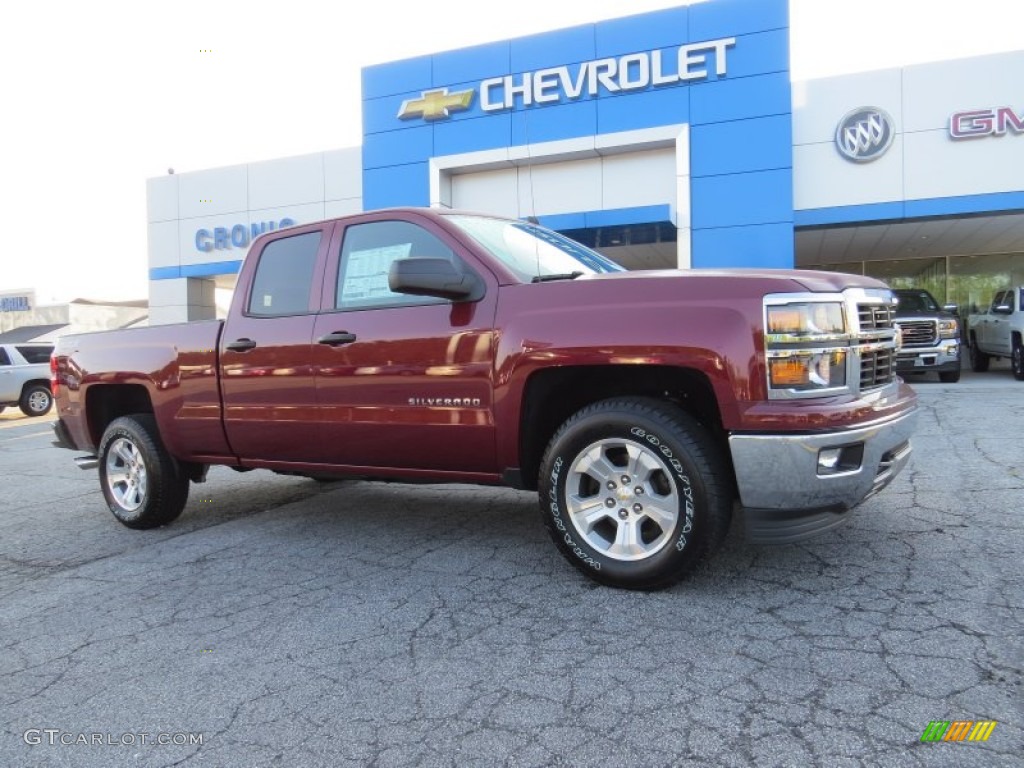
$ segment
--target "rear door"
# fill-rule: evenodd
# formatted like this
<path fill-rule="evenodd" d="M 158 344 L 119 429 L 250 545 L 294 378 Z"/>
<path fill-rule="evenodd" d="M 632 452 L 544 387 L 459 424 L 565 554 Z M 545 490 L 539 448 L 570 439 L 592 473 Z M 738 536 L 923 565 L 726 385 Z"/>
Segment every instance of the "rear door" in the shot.
<path fill-rule="evenodd" d="M 373 214 L 339 227 L 327 267 L 324 291 L 324 307 L 313 332 L 313 356 L 321 421 L 319 434 L 323 462 L 343 466 L 486 472 L 496 471 L 491 379 L 497 282 L 484 267 L 461 260 L 457 241 L 431 220 L 402 220 L 393 215 Z M 393 260 L 412 257 L 446 258 L 475 271 L 486 284 L 486 294 L 477 302 L 461 302 L 391 293 L 386 279 Z"/>
<path fill-rule="evenodd" d="M 314 225 L 292 228 L 265 241 L 246 259 L 238 280 L 239 290 L 247 293 L 234 301 L 221 336 L 220 367 L 225 429 L 232 451 L 252 466 L 274 463 L 315 463 L 320 453 L 317 437 L 317 410 L 311 344 L 326 257 L 333 225 L 332 221 Z"/>

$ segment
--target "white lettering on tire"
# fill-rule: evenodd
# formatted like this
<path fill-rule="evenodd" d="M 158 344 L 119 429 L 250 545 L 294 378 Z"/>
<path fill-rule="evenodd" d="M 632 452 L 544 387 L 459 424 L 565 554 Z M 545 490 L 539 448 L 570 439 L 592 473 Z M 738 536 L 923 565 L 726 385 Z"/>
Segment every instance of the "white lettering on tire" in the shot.
<path fill-rule="evenodd" d="M 549 492 L 550 508 L 554 525 L 563 535 L 563 540 L 576 557 L 595 570 L 601 570 L 601 564 L 586 553 L 570 534 L 562 517 L 561 510 L 558 499 L 558 482 L 564 462 L 563 457 L 558 456 L 553 463 L 550 478 L 550 487 Z"/>
<path fill-rule="evenodd" d="M 692 531 L 695 509 L 692 484 L 681 463 L 667 445 L 655 435 L 649 433 L 644 428 L 633 426 L 630 431 L 632 435 L 645 440 L 651 445 L 656 447 L 670 465 L 681 482 L 683 494 L 685 498 L 685 515 L 679 536 L 676 541 L 675 546 L 677 551 L 682 552 L 688 544 L 688 534 Z"/>

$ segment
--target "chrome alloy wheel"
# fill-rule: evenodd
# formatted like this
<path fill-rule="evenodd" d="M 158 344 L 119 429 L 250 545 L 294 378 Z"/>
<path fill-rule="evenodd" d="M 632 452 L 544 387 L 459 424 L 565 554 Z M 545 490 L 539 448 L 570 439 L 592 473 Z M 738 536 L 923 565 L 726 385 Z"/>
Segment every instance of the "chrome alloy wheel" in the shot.
<path fill-rule="evenodd" d="M 147 485 L 147 470 L 141 454 L 136 445 L 125 437 L 119 437 L 110 445 L 106 460 L 106 482 L 111 495 L 119 506 L 127 512 L 136 511 L 146 499 Z"/>
<path fill-rule="evenodd" d="M 28 398 L 28 408 L 35 413 L 44 413 L 49 409 L 50 403 L 50 395 L 46 392 L 42 390 L 36 390 L 31 393 Z"/>
<path fill-rule="evenodd" d="M 636 561 L 651 557 L 667 544 L 679 520 L 680 498 L 670 468 L 658 454 L 646 446 L 628 439 L 610 438 L 595 442 L 579 453 L 570 468 L 565 489 L 565 503 L 572 525 L 591 547 L 608 558 L 620 561 Z"/>

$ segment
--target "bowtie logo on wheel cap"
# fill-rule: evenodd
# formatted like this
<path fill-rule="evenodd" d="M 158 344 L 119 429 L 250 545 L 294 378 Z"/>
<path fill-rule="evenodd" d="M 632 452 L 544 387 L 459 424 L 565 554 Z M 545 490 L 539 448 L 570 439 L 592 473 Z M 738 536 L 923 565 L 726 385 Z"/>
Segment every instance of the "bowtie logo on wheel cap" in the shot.
<path fill-rule="evenodd" d="M 838 124 L 835 136 L 835 141 L 838 151 L 849 161 L 862 163 L 872 161 L 880 157 L 889 149 L 895 134 L 892 118 L 882 109 L 875 107 L 860 107 L 846 114 Z"/>
<path fill-rule="evenodd" d="M 468 110 L 471 105 L 475 91 L 471 89 L 450 94 L 446 88 L 423 91 L 419 98 L 404 100 L 398 114 L 398 118 L 405 120 L 420 117 L 428 121 L 432 121 L 450 117 L 452 112 Z"/>

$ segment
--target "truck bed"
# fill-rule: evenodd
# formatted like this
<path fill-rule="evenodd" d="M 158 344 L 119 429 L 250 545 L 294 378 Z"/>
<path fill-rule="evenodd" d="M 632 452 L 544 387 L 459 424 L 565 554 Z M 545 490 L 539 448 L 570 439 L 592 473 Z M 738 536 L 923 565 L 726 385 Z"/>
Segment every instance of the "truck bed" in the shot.
<path fill-rule="evenodd" d="M 77 450 L 95 452 L 101 435 L 88 421 L 86 405 L 94 397 L 103 397 L 105 408 L 123 409 L 144 390 L 148 391 L 158 424 L 175 424 L 175 428 L 162 432 L 168 450 L 180 460 L 192 461 L 230 455 L 221 420 L 222 411 L 218 375 L 218 346 L 223 323 L 215 320 L 65 336 L 58 341 L 55 351 L 59 386 L 66 391 L 67 397 L 61 401 L 58 415 L 67 428 L 67 437 Z"/>

